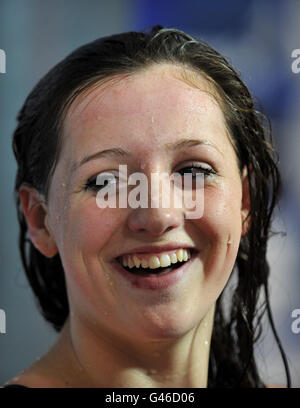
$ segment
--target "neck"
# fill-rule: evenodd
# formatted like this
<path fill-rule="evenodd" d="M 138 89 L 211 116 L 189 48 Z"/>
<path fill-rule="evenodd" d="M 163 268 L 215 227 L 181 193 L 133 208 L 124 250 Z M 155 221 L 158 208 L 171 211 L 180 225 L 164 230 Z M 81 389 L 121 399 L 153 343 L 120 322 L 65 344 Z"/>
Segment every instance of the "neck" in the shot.
<path fill-rule="evenodd" d="M 64 350 L 68 352 L 68 365 L 72 366 L 71 370 L 80 386 L 108 388 L 163 388 L 168 387 L 205 388 L 207 383 L 210 341 L 212 332 L 214 313 L 214 304 L 198 325 L 180 339 L 171 339 L 160 341 L 139 342 L 135 339 L 127 340 L 121 345 L 120 339 L 106 338 L 101 333 L 72 317 L 66 322 L 59 342 L 64 344 Z"/>

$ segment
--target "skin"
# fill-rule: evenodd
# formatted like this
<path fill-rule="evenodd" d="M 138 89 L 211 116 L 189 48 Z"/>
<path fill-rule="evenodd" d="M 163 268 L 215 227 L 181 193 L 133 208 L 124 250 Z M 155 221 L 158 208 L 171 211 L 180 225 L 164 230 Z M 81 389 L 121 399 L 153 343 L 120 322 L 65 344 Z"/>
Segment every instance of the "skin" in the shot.
<path fill-rule="evenodd" d="M 59 252 L 64 267 L 71 313 L 54 346 L 37 362 L 11 381 L 30 386 L 55 387 L 206 387 L 210 341 L 213 323 L 215 303 L 231 274 L 242 235 L 247 232 L 247 224 L 243 223 L 249 211 L 249 191 L 245 170 L 240 176 L 236 155 L 230 140 L 221 108 L 208 82 L 198 75 L 196 85 L 181 78 L 182 68 L 165 64 L 150 67 L 143 71 L 99 84 L 77 98 L 68 111 L 64 125 L 62 150 L 51 182 L 48 203 L 33 189 L 25 185 L 20 188 L 20 195 L 32 242 L 39 251 L 49 258 Z M 103 171 L 118 170 L 119 164 L 127 164 L 129 173 L 144 172 L 150 181 L 152 172 L 165 172 L 171 174 L 194 163 L 212 167 L 216 173 L 206 178 L 204 186 L 204 215 L 198 219 L 185 219 L 185 208 L 97 208 L 94 192 L 83 189 L 87 179 Z M 159 290 L 143 290 L 131 287 L 111 266 L 110 259 L 133 248 L 144 245 L 158 245 L 178 241 L 199 249 L 197 257 L 184 278 L 174 286 Z M 87 155 L 112 147 L 120 147 L 131 152 L 132 157 L 108 157 L 89 161 L 72 173 L 72 166 Z M 178 151 L 164 150 L 164 145 L 182 139 L 204 139 L 216 147 L 207 144 L 182 148 Z"/>

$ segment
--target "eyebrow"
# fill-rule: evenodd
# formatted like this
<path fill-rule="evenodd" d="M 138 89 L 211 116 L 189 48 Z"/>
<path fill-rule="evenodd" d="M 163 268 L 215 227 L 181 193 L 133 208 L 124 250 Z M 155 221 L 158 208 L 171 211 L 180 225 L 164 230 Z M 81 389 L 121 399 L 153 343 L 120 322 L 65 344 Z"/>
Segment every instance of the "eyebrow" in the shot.
<path fill-rule="evenodd" d="M 86 156 L 78 163 L 73 164 L 71 168 L 71 173 L 72 173 L 84 164 L 89 161 L 106 157 L 130 157 L 132 156 L 131 152 L 125 150 L 121 148 L 112 148 L 99 151 L 91 155 Z M 165 151 L 169 150 L 174 151 L 184 148 L 193 147 L 201 145 L 207 145 L 214 148 L 216 150 L 224 157 L 224 155 L 219 149 L 216 145 L 207 140 L 191 139 L 181 139 L 177 141 L 172 143 L 166 143 L 164 147 Z"/>

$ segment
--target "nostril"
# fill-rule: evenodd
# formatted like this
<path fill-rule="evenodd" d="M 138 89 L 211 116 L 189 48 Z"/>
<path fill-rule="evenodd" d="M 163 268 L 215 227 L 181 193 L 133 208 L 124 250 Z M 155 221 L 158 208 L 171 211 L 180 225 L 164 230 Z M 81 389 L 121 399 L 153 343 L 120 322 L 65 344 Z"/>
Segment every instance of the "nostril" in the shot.
<path fill-rule="evenodd" d="M 135 232 L 146 233 L 150 233 L 154 236 L 161 237 L 164 233 L 172 230 L 180 226 L 182 223 L 183 217 L 178 215 L 178 209 L 174 209 L 166 208 L 162 208 L 158 205 L 159 206 L 155 206 L 151 199 L 151 206 L 149 207 L 136 208 L 130 215 L 128 219 L 128 225 L 131 230 Z"/>

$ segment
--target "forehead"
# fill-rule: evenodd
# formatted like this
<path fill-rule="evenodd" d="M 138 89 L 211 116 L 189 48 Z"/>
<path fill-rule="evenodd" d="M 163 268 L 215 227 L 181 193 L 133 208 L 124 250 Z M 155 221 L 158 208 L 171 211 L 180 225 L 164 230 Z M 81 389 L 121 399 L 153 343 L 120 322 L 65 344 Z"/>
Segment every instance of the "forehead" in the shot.
<path fill-rule="evenodd" d="M 165 64 L 167 65 L 156 65 L 130 75 L 120 75 L 100 81 L 81 94 L 74 100 L 67 113 L 64 124 L 64 133 L 65 141 L 69 144 L 85 137 L 85 142 L 92 145 L 103 134 L 107 140 L 116 135 L 128 137 L 124 129 L 132 135 L 138 136 L 138 132 L 145 131 L 145 126 L 154 137 L 153 130 L 158 122 L 161 141 L 164 142 L 164 136 L 173 131 L 183 132 L 183 127 L 186 134 L 197 122 L 203 126 L 208 125 L 218 127 L 224 132 L 225 124 L 224 117 L 219 105 L 216 93 L 211 84 L 203 77 L 191 70 Z"/>

